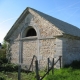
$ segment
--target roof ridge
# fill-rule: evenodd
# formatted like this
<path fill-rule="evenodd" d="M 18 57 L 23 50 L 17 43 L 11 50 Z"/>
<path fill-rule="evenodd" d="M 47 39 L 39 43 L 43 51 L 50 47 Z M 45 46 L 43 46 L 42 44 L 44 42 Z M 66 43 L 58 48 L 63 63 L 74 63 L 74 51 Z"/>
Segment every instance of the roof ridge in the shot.
<path fill-rule="evenodd" d="M 57 18 L 47 14 L 42 12 L 30 7 L 26 7 L 34 11 L 37 11 L 43 14 L 56 19 L 57 20 L 62 21 L 60 22 L 65 22 L 65 23 L 73 26 L 76 27 L 76 26 L 67 22 Z M 78 28 L 78 27 L 77 26 L 77 28 Z"/>
<path fill-rule="evenodd" d="M 38 14 L 42 17 L 47 20 L 51 23 L 53 24 L 59 29 L 65 33 L 68 34 L 75 36 L 76 36 L 80 37 L 80 29 L 77 27 L 71 24 L 64 21 L 51 16 L 42 12 L 35 9 L 29 7 L 29 8 Z"/>

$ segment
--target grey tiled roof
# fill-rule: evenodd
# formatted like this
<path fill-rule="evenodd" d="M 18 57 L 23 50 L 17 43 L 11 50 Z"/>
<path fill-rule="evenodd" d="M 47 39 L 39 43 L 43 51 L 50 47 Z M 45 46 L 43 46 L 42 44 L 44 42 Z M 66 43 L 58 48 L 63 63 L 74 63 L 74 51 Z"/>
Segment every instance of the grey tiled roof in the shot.
<path fill-rule="evenodd" d="M 55 18 L 43 13 L 32 8 L 29 9 L 31 9 L 41 16 L 42 17 L 49 21 L 49 22 L 53 24 L 63 32 L 63 33 L 68 34 L 75 36 L 76 36 L 80 37 L 80 29 L 78 28 L 77 27 L 65 22 Z"/>

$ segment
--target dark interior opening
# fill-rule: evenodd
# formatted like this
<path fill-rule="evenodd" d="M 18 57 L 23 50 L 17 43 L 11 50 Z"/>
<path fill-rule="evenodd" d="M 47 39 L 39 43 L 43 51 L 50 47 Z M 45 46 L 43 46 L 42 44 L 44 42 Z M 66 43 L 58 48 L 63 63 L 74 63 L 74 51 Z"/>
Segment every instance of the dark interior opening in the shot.
<path fill-rule="evenodd" d="M 37 35 L 35 30 L 32 28 L 30 29 L 29 29 L 26 35 L 26 37 L 32 36 L 36 36 Z"/>

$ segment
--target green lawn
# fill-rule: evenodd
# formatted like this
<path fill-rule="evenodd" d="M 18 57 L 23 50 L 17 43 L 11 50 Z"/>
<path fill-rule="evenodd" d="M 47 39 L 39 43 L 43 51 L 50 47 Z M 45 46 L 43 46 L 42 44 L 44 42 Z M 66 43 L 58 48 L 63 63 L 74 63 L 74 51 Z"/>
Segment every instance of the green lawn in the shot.
<path fill-rule="evenodd" d="M 42 80 L 80 80 L 80 69 L 66 68 L 62 68 L 64 69 L 57 69 L 59 70 L 55 69 L 54 72 L 54 73 L 53 75 L 50 71 L 49 75 L 48 75 Z M 6 79 L 4 80 L 18 80 L 18 73 L 16 72 L 0 72 L 0 76 L 2 76 Z M 33 73 L 29 73 L 28 75 L 25 73 L 21 73 L 21 80 L 36 80 L 34 71 Z M 44 71 L 40 71 L 40 75 L 41 77 L 44 73 Z"/>
<path fill-rule="evenodd" d="M 4 80 L 18 80 L 18 73 L 16 72 L 0 72 L 0 76 L 4 78 Z M 21 73 L 21 80 L 37 80 L 33 77 L 35 76 L 34 73 L 29 73 L 28 75 L 25 73 Z M 1 78 L 1 80 L 2 80 L 2 79 Z"/>
<path fill-rule="evenodd" d="M 54 74 L 53 76 L 50 72 L 50 75 L 47 76 L 45 80 L 80 80 L 80 69 L 76 69 L 68 68 L 64 68 L 59 70 L 54 70 Z"/>

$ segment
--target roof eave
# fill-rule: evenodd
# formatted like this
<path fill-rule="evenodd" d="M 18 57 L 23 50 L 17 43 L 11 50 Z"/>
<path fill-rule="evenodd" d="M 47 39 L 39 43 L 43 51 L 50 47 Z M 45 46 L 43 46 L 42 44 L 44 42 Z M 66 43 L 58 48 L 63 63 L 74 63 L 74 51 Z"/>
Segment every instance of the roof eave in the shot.
<path fill-rule="evenodd" d="M 4 39 L 7 41 L 8 39 L 9 41 L 9 37 L 10 37 L 12 33 L 19 24 L 19 22 L 20 24 L 22 20 L 25 16 L 26 15 L 29 13 L 29 7 L 27 7 L 20 16 L 16 21 L 8 32 Z"/>

